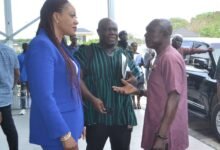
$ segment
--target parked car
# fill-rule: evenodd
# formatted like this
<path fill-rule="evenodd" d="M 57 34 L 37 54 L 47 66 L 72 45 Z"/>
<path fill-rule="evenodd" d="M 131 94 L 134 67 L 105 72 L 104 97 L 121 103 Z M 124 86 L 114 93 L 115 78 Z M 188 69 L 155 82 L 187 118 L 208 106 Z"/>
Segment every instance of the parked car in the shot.
<path fill-rule="evenodd" d="M 220 97 L 217 96 L 217 82 L 215 76 L 216 71 L 216 67 L 220 54 L 220 39 L 206 38 L 184 38 L 183 42 L 182 47 L 193 48 L 202 48 L 206 49 L 209 47 L 213 47 L 215 51 L 205 53 L 195 54 L 186 56 L 185 61 L 186 59 L 186 67 L 188 87 L 188 106 L 190 112 L 202 118 L 206 118 L 210 121 L 212 129 L 219 141 L 220 139 Z"/>

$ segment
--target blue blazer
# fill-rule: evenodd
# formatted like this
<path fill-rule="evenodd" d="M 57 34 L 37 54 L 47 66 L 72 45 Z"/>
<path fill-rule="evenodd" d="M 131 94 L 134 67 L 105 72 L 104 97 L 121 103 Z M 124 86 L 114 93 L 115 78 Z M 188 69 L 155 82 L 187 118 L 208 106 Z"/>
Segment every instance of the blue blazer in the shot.
<path fill-rule="evenodd" d="M 46 146 L 49 145 L 61 145 L 60 137 L 64 135 L 70 130 L 75 140 L 78 140 L 82 132 L 84 124 L 80 90 L 75 87 L 71 86 L 69 79 L 68 73 L 64 59 L 59 51 L 51 41 L 43 29 L 41 29 L 39 33 L 31 42 L 28 49 L 25 60 L 27 72 L 28 79 L 30 88 L 31 99 L 32 99 L 30 115 L 30 142 L 33 143 Z M 80 79 L 80 75 L 79 64 L 78 67 L 78 82 Z"/>

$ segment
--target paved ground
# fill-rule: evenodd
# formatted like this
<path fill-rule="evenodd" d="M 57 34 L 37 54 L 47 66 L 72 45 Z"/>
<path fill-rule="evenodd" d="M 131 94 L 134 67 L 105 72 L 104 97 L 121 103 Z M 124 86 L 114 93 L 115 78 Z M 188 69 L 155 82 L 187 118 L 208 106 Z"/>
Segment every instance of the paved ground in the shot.
<path fill-rule="evenodd" d="M 210 122 L 210 121 L 205 119 L 199 118 L 191 114 L 189 116 L 189 131 L 190 135 L 194 137 L 204 143 L 212 147 L 217 150 L 220 150 L 220 142 L 216 139 L 214 134 L 211 129 Z"/>
<path fill-rule="evenodd" d="M 29 112 L 23 116 L 18 115 L 19 111 L 17 110 L 13 110 L 13 115 L 17 128 L 19 136 L 19 150 L 41 150 L 41 148 L 39 146 L 33 145 L 28 142 L 29 128 Z M 140 146 L 142 131 L 143 121 L 144 113 L 145 107 L 144 109 L 145 104 L 144 102 L 145 100 L 143 98 L 142 103 L 142 108 L 141 110 L 137 110 L 135 111 L 138 121 L 138 126 L 134 128 L 132 135 L 131 144 L 131 150 L 141 150 Z M 195 149 L 204 150 L 215 150 L 216 148 L 215 149 L 203 143 L 191 136 L 189 136 L 190 141 L 190 145 L 188 149 L 189 150 L 197 150 Z M 8 150 L 7 142 L 6 141 L 5 137 L 2 132 L 2 130 L 0 130 L 0 150 Z M 81 140 L 79 142 L 79 146 L 80 150 L 85 150 L 86 145 L 85 141 Z M 104 149 L 105 150 L 110 150 L 109 140 L 107 143 Z M 205 142 L 208 143 L 212 142 L 214 141 L 210 139 L 210 142 Z"/>

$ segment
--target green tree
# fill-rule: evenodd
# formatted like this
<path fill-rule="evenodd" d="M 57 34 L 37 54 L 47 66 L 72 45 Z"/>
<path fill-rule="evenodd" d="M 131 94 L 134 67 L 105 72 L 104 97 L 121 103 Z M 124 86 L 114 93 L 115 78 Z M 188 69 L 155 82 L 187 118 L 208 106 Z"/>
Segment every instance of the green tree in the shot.
<path fill-rule="evenodd" d="M 170 18 L 170 20 L 172 24 L 174 31 L 176 29 L 183 28 L 187 28 L 189 24 L 190 23 L 186 20 L 181 18 Z"/>
<path fill-rule="evenodd" d="M 20 45 L 22 45 L 24 43 L 28 43 L 32 40 L 30 39 L 15 39 L 14 42 Z"/>
<path fill-rule="evenodd" d="M 214 24 L 209 26 L 203 27 L 200 32 L 200 33 L 202 36 L 211 37 L 220 37 L 220 27 L 218 25 Z"/>
<path fill-rule="evenodd" d="M 142 44 L 144 43 L 144 40 L 133 36 L 132 34 L 128 33 L 128 41 L 132 42 L 136 42 L 141 45 Z"/>
<path fill-rule="evenodd" d="M 81 43 L 85 45 L 90 45 L 92 43 L 98 43 L 99 41 L 99 39 L 92 39 L 90 40 L 89 40 L 85 42 Z"/>
<path fill-rule="evenodd" d="M 129 32 L 128 37 L 128 41 L 133 42 L 135 41 L 136 42 L 139 44 L 143 44 L 145 42 L 143 40 L 135 37 L 131 34 Z M 81 44 L 88 45 L 92 43 L 98 43 L 99 41 L 99 39 L 92 39 L 85 42 L 79 44 Z"/>
<path fill-rule="evenodd" d="M 220 37 L 220 11 L 216 11 L 218 12 L 209 12 L 197 15 L 196 17 L 191 19 L 190 27 L 194 32 L 198 32 L 201 36 L 212 37 Z"/>

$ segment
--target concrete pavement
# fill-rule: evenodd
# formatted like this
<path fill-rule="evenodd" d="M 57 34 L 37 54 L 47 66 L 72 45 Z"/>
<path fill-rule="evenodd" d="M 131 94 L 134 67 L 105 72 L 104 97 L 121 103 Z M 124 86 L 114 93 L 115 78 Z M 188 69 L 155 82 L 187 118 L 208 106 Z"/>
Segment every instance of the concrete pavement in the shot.
<path fill-rule="evenodd" d="M 13 112 L 12 110 L 14 120 L 16 125 L 19 137 L 19 150 L 42 150 L 39 146 L 31 144 L 27 141 L 29 141 L 29 109 L 25 115 L 19 115 L 19 109 L 18 111 L 19 105 L 19 97 L 15 95 L 13 106 L 12 104 Z M 130 149 L 133 150 L 142 150 L 140 146 L 141 141 L 143 124 L 145 108 L 146 104 L 146 99 L 142 97 L 141 100 L 141 105 L 142 109 L 136 110 L 135 111 L 138 122 L 138 126 L 134 127 L 133 130 L 131 141 Z M 203 150 L 216 150 L 189 135 L 189 148 L 186 150 L 198 150 L 196 149 Z M 8 150 L 8 147 L 6 139 L 1 129 L 0 130 L 0 150 Z M 79 149 L 82 150 L 86 150 L 86 144 L 85 140 L 79 140 Z M 108 140 L 107 142 L 104 149 L 105 150 L 111 150 L 110 145 Z"/>
<path fill-rule="evenodd" d="M 19 111 L 20 110 L 13 110 L 13 115 L 18 132 L 19 136 L 19 150 L 41 150 L 41 148 L 39 146 L 31 144 L 28 142 L 29 128 L 29 111 L 23 116 L 18 115 Z M 131 146 L 131 150 L 141 150 L 140 146 L 142 133 L 143 120 L 144 114 L 144 109 L 140 109 L 142 110 L 137 110 L 135 111 L 138 121 L 138 126 L 134 127 L 133 134 L 132 132 Z M 190 136 L 189 137 L 190 145 L 188 149 L 186 150 L 198 150 L 196 149 L 203 150 L 214 150 L 214 149 L 196 139 Z M 6 139 L 1 129 L 0 131 L 0 150 L 8 150 Z M 79 143 L 79 149 L 81 150 L 85 150 L 86 148 L 86 143 L 84 140 L 80 140 Z M 108 140 L 104 149 L 105 150 L 110 150 L 110 145 Z"/>

